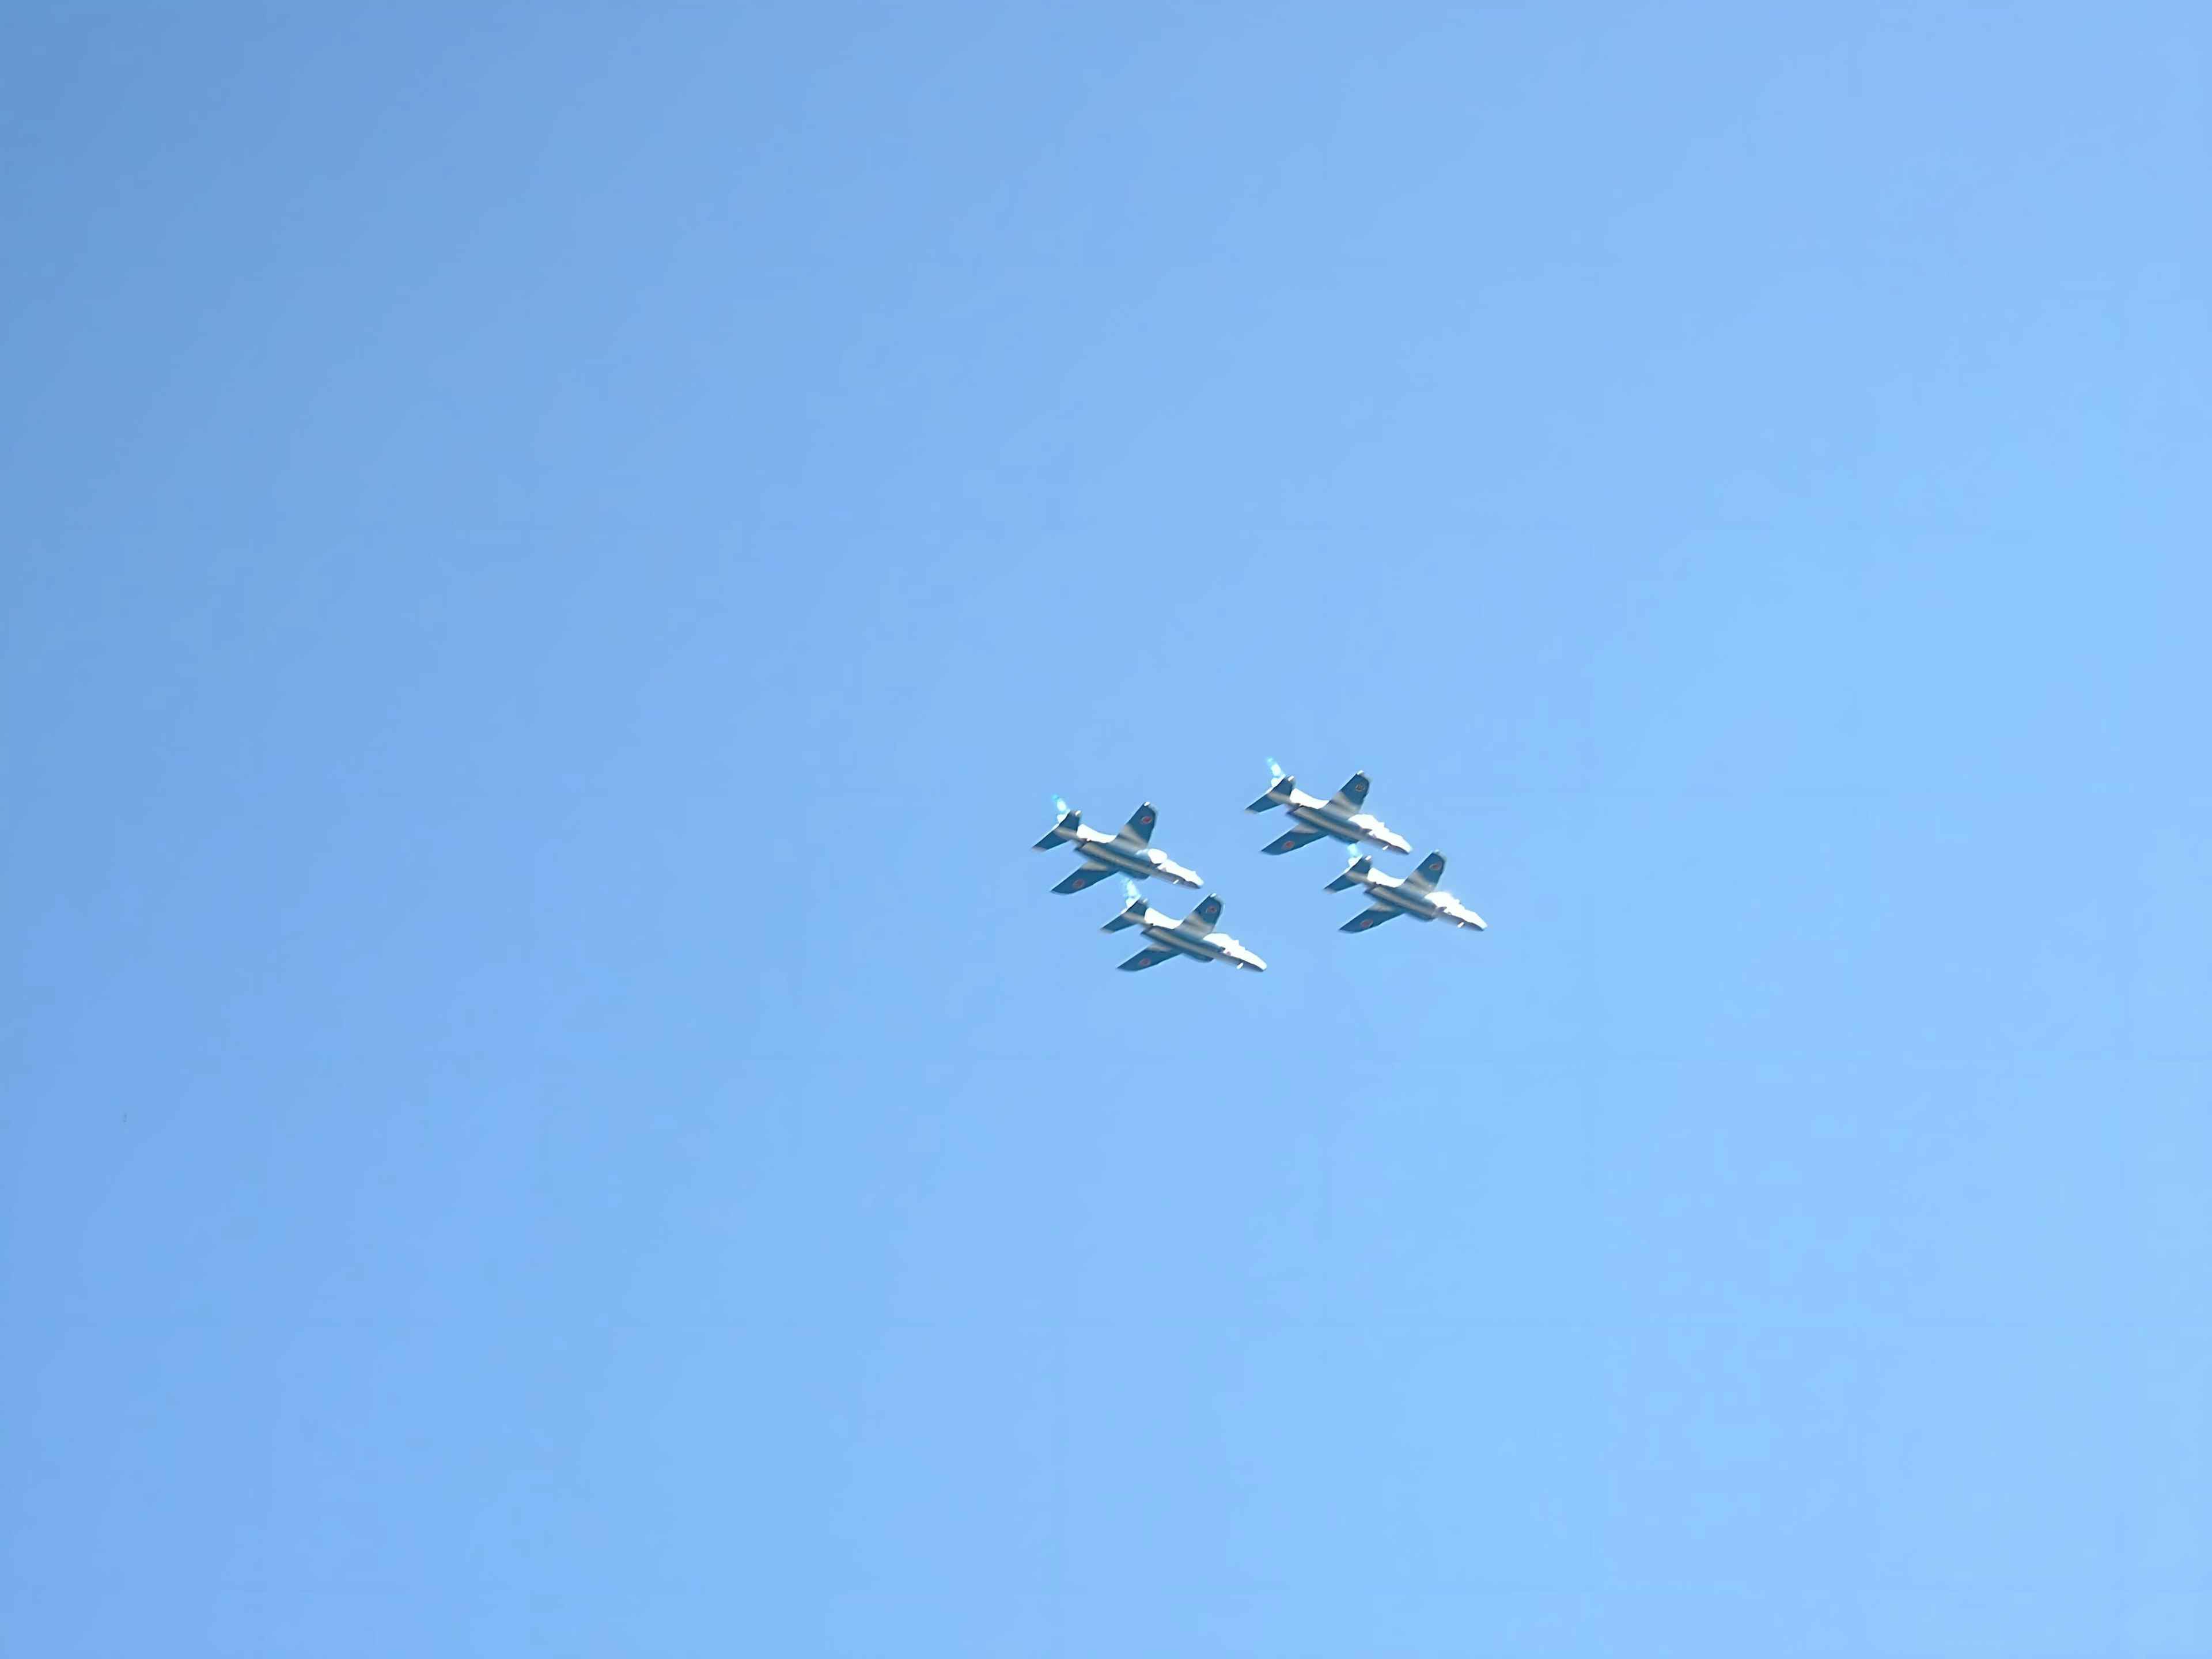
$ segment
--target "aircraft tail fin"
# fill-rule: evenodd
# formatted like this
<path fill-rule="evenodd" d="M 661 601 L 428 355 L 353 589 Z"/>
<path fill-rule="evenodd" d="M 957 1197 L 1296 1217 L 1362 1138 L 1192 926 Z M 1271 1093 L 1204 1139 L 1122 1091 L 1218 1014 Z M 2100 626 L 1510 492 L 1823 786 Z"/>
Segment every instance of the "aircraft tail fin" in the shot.
<path fill-rule="evenodd" d="M 1327 884 L 1325 891 L 1344 891 L 1359 884 L 1359 878 L 1372 872 L 1373 861 L 1370 856 L 1357 855 L 1338 877 Z"/>
<path fill-rule="evenodd" d="M 1055 798 L 1054 805 L 1058 816 L 1054 826 L 1035 846 L 1033 850 L 1045 851 L 1075 838 L 1081 823 L 1081 812 L 1067 807 L 1064 800 Z"/>
<path fill-rule="evenodd" d="M 1127 901 L 1124 909 L 1114 918 L 1104 924 L 1102 930 L 1109 933 L 1120 931 L 1139 925 L 1146 911 L 1146 902 L 1132 883 L 1125 880 L 1123 884 Z"/>
<path fill-rule="evenodd" d="M 1267 792 L 1248 805 L 1245 810 L 1249 812 L 1261 812 L 1288 803 L 1294 788 L 1294 778 L 1286 773 L 1273 761 L 1270 759 L 1271 784 Z"/>

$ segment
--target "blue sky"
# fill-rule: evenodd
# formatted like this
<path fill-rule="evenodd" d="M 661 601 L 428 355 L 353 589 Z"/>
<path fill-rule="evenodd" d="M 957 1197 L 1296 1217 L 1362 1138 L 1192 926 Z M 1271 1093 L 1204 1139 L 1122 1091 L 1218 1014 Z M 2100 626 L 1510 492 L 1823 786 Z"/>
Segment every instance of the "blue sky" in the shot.
<path fill-rule="evenodd" d="M 2212 22 L 2197 6 L 1869 8 L 986 9 L 15 9 L 0 25 L 0 1648 L 27 1654 L 2212 1655 Z M 1271 970 L 1115 972 L 1114 889 L 1054 896 L 1066 858 L 1031 855 L 1056 792 L 1110 825 L 1145 799 Z M 1343 936 L 1329 849 L 1261 859 L 1280 820 L 1243 816 L 1273 756 L 1323 789 L 1368 768 L 1373 804 L 1492 926 Z"/>

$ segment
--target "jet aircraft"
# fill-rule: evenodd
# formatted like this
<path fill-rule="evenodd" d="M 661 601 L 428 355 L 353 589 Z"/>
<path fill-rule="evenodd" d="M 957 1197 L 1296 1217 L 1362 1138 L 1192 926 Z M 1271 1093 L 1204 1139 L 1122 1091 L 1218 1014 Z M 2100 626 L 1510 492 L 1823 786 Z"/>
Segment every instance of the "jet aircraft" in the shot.
<path fill-rule="evenodd" d="M 1372 857 L 1357 854 L 1346 869 L 1327 884 L 1326 890 L 1342 891 L 1357 885 L 1365 888 L 1375 904 L 1341 927 L 1340 932 L 1364 932 L 1403 914 L 1424 921 L 1443 920 L 1481 931 L 1487 926 L 1480 916 L 1462 904 L 1453 895 L 1435 886 L 1445 869 L 1445 857 L 1441 852 L 1432 852 L 1408 877 L 1395 878 L 1374 869 Z"/>
<path fill-rule="evenodd" d="M 1132 884 L 1127 884 L 1128 903 L 1124 911 L 1104 925 L 1102 931 L 1115 932 L 1134 927 L 1142 928 L 1150 945 L 1119 966 L 1124 972 L 1146 969 L 1182 954 L 1205 962 L 1225 959 L 1236 968 L 1265 971 L 1266 963 L 1224 933 L 1212 931 L 1223 908 L 1218 895 L 1210 895 L 1180 921 L 1148 908 Z"/>
<path fill-rule="evenodd" d="M 1069 809 L 1064 800 L 1054 799 L 1058 820 L 1033 850 L 1046 851 L 1061 844 L 1072 844 L 1085 861 L 1051 890 L 1057 894 L 1078 893 L 1115 873 L 1142 879 L 1158 875 L 1176 884 L 1194 888 L 1202 884 L 1199 876 L 1148 844 L 1158 815 L 1152 803 L 1143 803 L 1124 827 L 1114 836 L 1081 824 L 1081 812 Z"/>
<path fill-rule="evenodd" d="M 1356 772 L 1335 795 L 1325 801 L 1295 789 L 1295 780 L 1271 761 L 1272 785 L 1267 792 L 1247 807 L 1248 812 L 1262 812 L 1279 805 L 1285 807 L 1295 826 L 1261 850 L 1270 854 L 1281 854 L 1328 836 L 1356 847 L 1363 842 L 1402 854 L 1410 854 L 1410 844 L 1390 830 L 1377 817 L 1363 811 L 1370 781 L 1364 771 Z"/>

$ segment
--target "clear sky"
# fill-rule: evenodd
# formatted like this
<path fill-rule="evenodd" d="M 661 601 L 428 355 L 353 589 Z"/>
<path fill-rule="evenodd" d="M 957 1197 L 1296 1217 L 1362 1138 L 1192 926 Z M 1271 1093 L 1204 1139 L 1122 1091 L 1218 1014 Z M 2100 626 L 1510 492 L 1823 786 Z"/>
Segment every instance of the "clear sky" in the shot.
<path fill-rule="evenodd" d="M 0 57 L 0 1649 L 12 1655 L 1544 1656 L 2212 1655 L 2212 14 L 2197 3 L 1875 7 L 10 8 Z M 1069 857 L 1031 854 L 1057 792 L 1109 827 L 1144 800 L 1271 970 L 1115 972 L 1116 888 L 1053 896 Z M 1331 848 L 1261 859 L 1282 819 L 1243 816 L 1273 756 L 1324 793 L 1364 766 L 1372 802 L 1492 925 L 1344 934 Z"/>

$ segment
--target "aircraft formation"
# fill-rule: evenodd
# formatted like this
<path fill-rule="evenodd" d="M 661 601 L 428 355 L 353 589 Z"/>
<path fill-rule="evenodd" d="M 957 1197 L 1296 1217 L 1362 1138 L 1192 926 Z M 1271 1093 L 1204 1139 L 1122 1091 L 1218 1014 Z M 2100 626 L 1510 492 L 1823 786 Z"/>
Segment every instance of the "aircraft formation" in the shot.
<path fill-rule="evenodd" d="M 1212 893 L 1181 919 L 1150 908 L 1134 884 L 1157 876 L 1178 886 L 1202 886 L 1199 875 L 1150 844 L 1158 814 L 1151 802 L 1143 803 L 1120 831 L 1111 834 L 1083 824 L 1081 813 L 1055 798 L 1056 820 L 1034 850 L 1069 847 L 1080 860 L 1051 890 L 1073 895 L 1118 873 L 1122 880 L 1127 903 L 1102 930 L 1110 933 L 1139 927 L 1148 943 L 1119 967 L 1136 972 L 1180 957 L 1264 972 L 1266 962 L 1218 927 L 1223 907 L 1219 895 Z M 1259 850 L 1279 856 L 1325 838 L 1342 842 L 1350 849 L 1350 863 L 1325 887 L 1329 892 L 1364 888 L 1370 906 L 1341 926 L 1342 933 L 1364 933 L 1401 915 L 1483 930 L 1484 919 L 1437 885 L 1446 867 L 1444 854 L 1434 851 L 1405 877 L 1379 871 L 1368 847 L 1410 856 L 1412 844 L 1365 809 L 1371 780 L 1357 771 L 1337 793 L 1325 800 L 1297 789 L 1294 779 L 1270 761 L 1271 787 L 1244 810 L 1254 814 L 1285 808 L 1292 827 Z"/>

